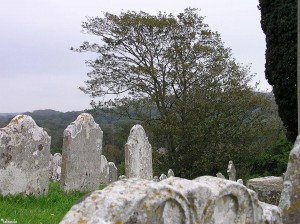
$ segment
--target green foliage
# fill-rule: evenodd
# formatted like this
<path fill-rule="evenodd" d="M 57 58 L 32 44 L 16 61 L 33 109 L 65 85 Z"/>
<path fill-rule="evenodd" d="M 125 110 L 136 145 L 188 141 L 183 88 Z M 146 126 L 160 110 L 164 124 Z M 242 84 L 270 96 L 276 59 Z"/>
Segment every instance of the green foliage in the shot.
<path fill-rule="evenodd" d="M 272 175 L 276 176 L 280 176 L 286 171 L 288 160 L 289 154 L 293 146 L 293 144 L 287 140 L 288 139 L 284 136 L 280 136 L 280 138 L 279 138 L 274 146 L 268 149 L 261 152 L 257 158 L 255 162 L 256 163 L 256 167 L 253 171 L 253 173 L 259 176 L 268 176 Z"/>
<path fill-rule="evenodd" d="M 278 108 L 279 114 L 284 124 L 287 128 L 287 137 L 289 141 L 294 142 L 298 133 L 297 129 L 297 91 L 296 87 L 297 79 L 297 0 L 259 0 L 259 8 L 261 12 L 261 26 L 266 36 L 266 53 L 265 74 L 268 81 L 272 86 Z"/>
<path fill-rule="evenodd" d="M 168 163 L 166 155 L 163 154 L 158 152 L 158 150 L 153 150 L 152 156 L 153 168 L 153 176 L 158 176 L 159 178 L 162 173 L 167 174 L 167 172 L 171 167 L 168 166 Z"/>
<path fill-rule="evenodd" d="M 96 60 L 86 63 L 93 69 L 88 74 L 89 79 L 81 90 L 95 98 L 100 97 L 101 101 L 90 103 L 97 109 L 128 117 L 141 123 L 147 131 L 154 150 L 163 147 L 167 149 L 165 157 L 161 158 L 154 153 L 154 174 L 173 168 L 177 176 L 192 178 L 204 174 L 215 174 L 226 167 L 229 160 L 233 160 L 241 175 L 247 175 L 253 168 L 253 160 L 263 149 L 271 147 L 283 130 L 282 125 L 268 96 L 256 92 L 249 84 L 252 77 L 249 68 L 236 63 L 235 59 L 231 57 L 230 49 L 225 48 L 219 34 L 210 30 L 196 10 L 189 8 L 176 16 L 164 13 L 159 13 L 155 16 L 142 12 L 138 13 L 133 11 L 123 12 L 119 15 L 104 13 L 103 17 L 88 18 L 82 25 L 86 32 L 99 36 L 102 44 L 84 42 L 76 51 L 83 52 L 88 51 L 97 52 L 99 56 Z"/>
<path fill-rule="evenodd" d="M 125 161 L 124 160 L 120 162 L 117 166 L 118 177 L 122 175 L 125 175 Z"/>

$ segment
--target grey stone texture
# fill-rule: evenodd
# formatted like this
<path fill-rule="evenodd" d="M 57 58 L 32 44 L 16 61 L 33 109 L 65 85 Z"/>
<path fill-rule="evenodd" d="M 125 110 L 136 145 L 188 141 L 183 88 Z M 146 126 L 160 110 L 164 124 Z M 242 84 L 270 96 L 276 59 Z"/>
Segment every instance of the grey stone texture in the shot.
<path fill-rule="evenodd" d="M 160 181 L 158 177 L 159 176 L 154 176 L 153 179 L 154 182 L 159 182 Z"/>
<path fill-rule="evenodd" d="M 217 177 L 222 179 L 226 179 L 224 175 L 220 172 L 219 171 L 216 175 Z"/>
<path fill-rule="evenodd" d="M 61 171 L 62 155 L 60 153 L 56 153 L 52 156 L 51 157 L 51 164 L 50 169 L 51 173 L 50 180 L 54 182 L 56 182 L 60 181 L 61 177 Z"/>
<path fill-rule="evenodd" d="M 120 180 L 108 186 L 102 190 L 95 191 L 89 195 L 82 201 L 74 205 L 60 223 L 63 224 L 86 223 L 86 224 L 99 223 L 150 223 L 179 224 L 183 223 L 224 224 L 242 224 L 249 223 L 258 224 L 269 223 L 278 224 L 282 223 L 280 211 L 277 206 L 267 204 L 259 201 L 255 192 L 235 182 L 215 177 L 204 176 L 191 180 L 183 179 L 176 177 L 166 179 L 160 182 L 156 182 L 143 179 L 133 178 Z"/>
<path fill-rule="evenodd" d="M 145 131 L 141 125 L 134 125 L 131 130 L 126 144 L 125 145 L 125 173 L 128 178 L 140 178 L 145 179 L 152 180 L 153 176 L 152 163 L 152 148 L 150 144 L 146 135 Z"/>
<path fill-rule="evenodd" d="M 117 172 L 118 170 L 114 163 L 113 162 L 109 162 L 108 164 L 109 168 L 109 183 L 112 183 L 118 180 L 118 176 Z"/>
<path fill-rule="evenodd" d="M 49 173 L 50 150 L 51 138 L 42 128 L 37 126 L 34 120 L 30 116 L 24 115 L 18 115 L 12 119 L 10 123 L 5 127 L 0 129 L 0 195 L 15 195 L 19 194 L 26 195 L 32 194 L 33 195 L 45 195 L 48 193 Z"/>
<path fill-rule="evenodd" d="M 238 183 L 243 185 L 244 183 L 242 179 L 238 179 L 237 182 Z"/>
<path fill-rule="evenodd" d="M 290 153 L 289 158 L 287 169 L 284 179 L 283 188 L 280 199 L 279 206 L 282 210 L 284 223 L 300 223 L 300 135 L 298 135 L 295 143 L 293 148 Z"/>
<path fill-rule="evenodd" d="M 264 177 L 249 179 L 247 182 L 247 187 L 255 191 L 258 195 L 259 200 L 269 204 L 278 205 L 283 187 L 283 178 L 281 177 L 267 176 L 268 177 Z"/>
<path fill-rule="evenodd" d="M 98 124 L 96 124 L 92 116 L 87 113 L 83 113 L 65 129 L 63 139 L 62 164 L 61 189 L 66 192 L 73 191 L 90 191 L 98 189 L 100 184 L 101 162 L 102 145 L 103 133 Z"/>
<path fill-rule="evenodd" d="M 229 180 L 236 181 L 236 171 L 235 167 L 233 163 L 233 161 L 229 161 L 227 172 L 228 174 Z"/>
<path fill-rule="evenodd" d="M 101 155 L 101 159 L 100 168 L 101 166 L 100 171 L 101 169 L 100 176 L 100 183 L 103 184 L 109 184 L 109 167 L 108 162 L 105 156 L 103 155 Z"/>
<path fill-rule="evenodd" d="M 167 177 L 164 173 L 162 173 L 159 178 L 160 182 L 161 181 L 168 178 Z"/>
<path fill-rule="evenodd" d="M 124 175 L 122 175 L 117 178 L 120 180 L 129 179 Z"/>
<path fill-rule="evenodd" d="M 173 170 L 171 169 L 169 169 L 167 173 L 167 177 L 174 177 L 175 176 Z"/>

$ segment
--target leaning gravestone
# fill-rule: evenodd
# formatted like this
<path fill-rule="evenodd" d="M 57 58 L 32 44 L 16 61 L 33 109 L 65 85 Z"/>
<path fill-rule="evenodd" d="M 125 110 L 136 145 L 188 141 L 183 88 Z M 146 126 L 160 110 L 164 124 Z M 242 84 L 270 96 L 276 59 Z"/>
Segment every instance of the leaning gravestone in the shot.
<path fill-rule="evenodd" d="M 59 153 L 55 153 L 51 158 L 52 162 L 51 160 L 51 175 L 50 180 L 54 182 L 60 181 L 61 175 L 61 171 L 62 155 Z"/>
<path fill-rule="evenodd" d="M 109 162 L 108 164 L 109 168 L 109 183 L 112 183 L 118 180 L 117 170 L 118 170 L 114 163 L 113 162 Z"/>
<path fill-rule="evenodd" d="M 134 125 L 131 130 L 129 135 L 128 140 L 125 146 L 125 173 L 128 178 L 133 178 L 133 177 L 145 179 L 152 180 L 153 176 L 152 165 L 152 149 L 145 132 L 141 125 Z"/>
<path fill-rule="evenodd" d="M 62 158 L 62 166 L 61 187 L 64 192 L 72 191 L 91 191 L 99 188 L 100 183 L 101 161 L 102 145 L 103 133 L 98 124 L 96 124 L 93 118 L 90 114 L 84 113 L 77 117 L 76 121 L 72 122 L 64 131 Z"/>
<path fill-rule="evenodd" d="M 73 206 L 63 219 L 60 224 L 91 223 L 151 223 L 178 224 L 187 223 L 192 224 L 201 223 L 222 224 L 243 224 L 247 223 L 260 224 L 266 223 L 281 224 L 282 222 L 279 209 L 275 206 L 260 202 L 255 193 L 244 186 L 234 182 L 215 177 L 204 176 L 191 180 L 183 179 L 176 177 L 170 178 L 157 182 L 135 178 L 120 180 L 108 186 L 102 190 L 95 191 Z"/>
<path fill-rule="evenodd" d="M 298 135 L 294 146 L 290 153 L 289 158 L 287 169 L 284 179 L 283 188 L 281 195 L 280 201 L 279 202 L 279 206 L 282 210 L 283 219 L 284 223 L 300 223 L 300 136 Z"/>
<path fill-rule="evenodd" d="M 37 126 L 35 122 L 30 116 L 24 115 L 18 115 L 4 128 L 0 128 L 0 195 L 13 195 L 22 194 L 27 195 L 31 194 L 36 195 L 45 195 L 48 193 L 49 173 L 50 149 L 50 145 L 51 139 L 47 133 L 41 128 Z"/>
<path fill-rule="evenodd" d="M 108 184 L 109 182 L 109 165 L 107 160 L 105 156 L 103 155 L 101 155 L 101 159 L 100 168 L 101 172 L 100 173 L 100 183 L 103 184 Z"/>

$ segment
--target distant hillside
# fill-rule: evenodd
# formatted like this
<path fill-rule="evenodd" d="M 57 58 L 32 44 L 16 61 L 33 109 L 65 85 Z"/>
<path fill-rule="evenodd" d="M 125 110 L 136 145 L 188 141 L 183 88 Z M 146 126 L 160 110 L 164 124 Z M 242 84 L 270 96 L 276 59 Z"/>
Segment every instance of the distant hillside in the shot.
<path fill-rule="evenodd" d="M 61 112 L 49 109 L 48 109 L 46 110 L 37 110 L 32 112 L 28 112 L 20 113 L 19 114 L 25 114 L 30 116 L 34 119 L 38 126 L 42 127 L 51 137 L 51 149 L 52 153 L 61 151 L 63 140 L 63 132 L 66 128 L 71 122 L 75 121 L 79 114 L 83 112 L 88 112 L 92 114 L 96 123 L 98 123 L 104 132 L 104 141 L 111 144 L 113 140 L 116 145 L 116 139 L 112 139 L 113 130 L 114 126 L 118 123 L 131 123 L 128 119 L 124 118 L 120 118 L 119 116 L 111 114 L 105 114 L 98 111 L 96 115 L 93 111 L 83 111 Z M 15 113 L 2 113 L 0 116 L 0 128 L 5 127 L 17 114 Z M 126 134 L 118 145 L 122 145 Z"/>
<path fill-rule="evenodd" d="M 103 136 L 104 144 L 111 144 L 115 145 L 121 149 L 124 145 L 127 139 L 130 129 L 135 122 L 130 120 L 127 118 L 121 118 L 117 115 L 113 114 L 106 114 L 100 111 L 98 111 L 96 115 L 94 111 L 83 111 L 61 112 L 49 109 L 45 110 L 37 110 L 32 112 L 28 112 L 22 113 L 30 116 L 34 119 L 38 126 L 43 127 L 51 137 L 51 149 L 52 153 L 61 151 L 63 140 L 63 132 L 66 128 L 71 122 L 75 121 L 79 114 L 83 112 L 88 112 L 92 114 L 94 118 L 95 122 L 99 124 L 104 133 L 104 138 Z M 17 115 L 16 113 L 0 113 L 0 128 L 4 127 L 10 122 L 13 117 Z M 272 103 L 273 108 L 276 112 L 277 108 L 274 97 L 272 93 L 265 93 L 266 97 L 270 99 Z"/>

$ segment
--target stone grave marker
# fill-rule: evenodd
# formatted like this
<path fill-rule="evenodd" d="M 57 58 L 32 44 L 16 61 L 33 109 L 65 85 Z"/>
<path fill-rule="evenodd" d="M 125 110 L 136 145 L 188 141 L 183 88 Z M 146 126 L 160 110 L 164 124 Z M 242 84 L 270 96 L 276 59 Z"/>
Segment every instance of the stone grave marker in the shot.
<path fill-rule="evenodd" d="M 126 144 L 125 145 L 125 173 L 128 178 L 133 178 L 133 177 L 145 179 L 152 180 L 153 176 L 152 165 L 152 148 L 149 142 L 145 132 L 141 125 L 134 125 L 131 130 Z"/>
<path fill-rule="evenodd" d="M 229 161 L 227 172 L 229 177 L 229 180 L 236 181 L 236 170 L 234 165 L 232 161 Z"/>
<path fill-rule="evenodd" d="M 287 170 L 285 174 L 281 196 L 279 203 L 279 207 L 282 209 L 283 221 L 285 223 L 299 223 L 300 217 L 300 135 L 298 135 L 295 143 L 293 148 L 290 153 L 288 163 Z"/>
<path fill-rule="evenodd" d="M 159 182 L 149 180 L 134 178 L 120 180 L 108 186 L 102 190 L 95 191 L 73 206 L 63 219 L 60 224 L 87 223 L 155 223 L 176 224 L 189 223 L 193 224 L 200 223 L 222 223 L 226 224 L 265 223 L 282 224 L 280 211 L 277 206 L 267 204 L 259 201 L 254 191 L 248 189 L 244 186 L 235 182 L 215 177 L 204 176 L 191 180 L 183 179 L 176 177 L 172 178 L 168 178 Z"/>
<path fill-rule="evenodd" d="M 118 169 L 117 168 L 113 162 L 109 162 L 108 164 L 109 168 L 109 183 L 112 183 L 118 180 L 118 176 L 117 173 Z"/>
<path fill-rule="evenodd" d="M 100 167 L 101 165 L 100 181 L 101 184 L 108 184 L 109 182 L 109 165 L 107 160 L 105 156 L 103 155 L 101 155 L 101 162 Z"/>
<path fill-rule="evenodd" d="M 36 195 L 45 195 L 48 193 L 49 173 L 50 150 L 51 138 L 42 128 L 37 126 L 34 120 L 30 116 L 24 115 L 18 115 L 12 119 L 10 123 L 5 127 L 0 129 L 0 195 L 16 195 L 18 194 L 27 195 L 31 194 Z"/>
<path fill-rule="evenodd" d="M 83 113 L 65 129 L 63 139 L 62 164 L 61 187 L 63 191 L 67 192 L 70 191 L 90 191 L 98 189 L 100 184 L 101 162 L 102 145 L 103 133 L 98 124 L 96 124 L 92 116 L 87 113 Z"/>
<path fill-rule="evenodd" d="M 60 153 L 56 153 L 52 156 L 51 161 L 52 159 L 51 164 L 51 175 L 50 180 L 54 182 L 60 181 L 61 177 L 61 171 L 62 155 Z"/>

